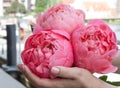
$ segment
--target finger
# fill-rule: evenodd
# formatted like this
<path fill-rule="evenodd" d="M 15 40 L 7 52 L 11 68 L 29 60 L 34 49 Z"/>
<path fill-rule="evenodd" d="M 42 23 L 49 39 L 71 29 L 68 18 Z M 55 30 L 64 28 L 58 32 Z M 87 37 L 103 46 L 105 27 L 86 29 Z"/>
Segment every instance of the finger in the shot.
<path fill-rule="evenodd" d="M 51 80 L 53 84 L 52 83 L 53 87 L 51 88 L 75 88 L 75 87 L 77 84 L 78 83 L 74 80 L 70 79 L 66 79 L 62 78 L 64 79 L 57 79 Z"/>
<path fill-rule="evenodd" d="M 19 63 L 18 67 L 22 72 L 34 86 L 38 87 L 47 88 L 51 88 L 52 83 L 50 79 L 44 79 L 40 78 L 30 71 L 30 70 L 26 65 L 20 64 Z"/>
<path fill-rule="evenodd" d="M 55 66 L 57 67 L 53 67 L 51 70 L 51 73 L 56 76 L 62 77 L 63 78 L 76 79 L 77 76 L 78 78 L 78 74 L 81 73 L 81 69 L 77 68 L 71 68 L 60 66 Z"/>

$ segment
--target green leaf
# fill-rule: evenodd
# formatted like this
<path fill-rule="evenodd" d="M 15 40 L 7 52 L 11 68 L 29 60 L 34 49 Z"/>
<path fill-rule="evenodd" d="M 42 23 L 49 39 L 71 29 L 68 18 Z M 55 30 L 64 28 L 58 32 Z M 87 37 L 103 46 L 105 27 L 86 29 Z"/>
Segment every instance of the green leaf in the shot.
<path fill-rule="evenodd" d="M 108 78 L 105 74 L 104 76 L 99 77 L 99 79 L 104 80 L 102 81 L 107 81 L 107 77 Z"/>
<path fill-rule="evenodd" d="M 107 81 L 107 83 L 108 83 L 115 86 L 120 86 L 120 81 L 118 82 L 113 82 Z"/>
<path fill-rule="evenodd" d="M 105 82 L 115 86 L 120 86 L 120 81 L 116 82 L 107 81 L 107 78 L 109 78 L 105 75 L 101 76 L 98 78 L 102 80 Z"/>

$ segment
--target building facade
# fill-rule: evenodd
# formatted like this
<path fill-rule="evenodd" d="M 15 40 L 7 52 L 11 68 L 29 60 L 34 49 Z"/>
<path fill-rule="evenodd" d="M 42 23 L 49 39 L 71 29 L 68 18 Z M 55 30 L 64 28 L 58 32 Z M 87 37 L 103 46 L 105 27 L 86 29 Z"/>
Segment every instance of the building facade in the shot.
<path fill-rule="evenodd" d="M 117 12 L 116 7 L 118 7 L 120 5 L 119 3 L 118 6 L 116 5 L 117 1 L 115 0 L 110 0 L 112 1 L 106 0 L 75 0 L 75 2 L 74 2 L 70 5 L 76 8 L 76 9 L 80 9 L 84 11 L 86 15 L 86 19 L 101 18 L 99 19 L 107 18 L 105 19 L 112 18 L 116 17 Z M 118 13 L 120 10 L 120 8 L 118 8 Z M 120 3 L 120 0 L 118 0 L 119 1 Z"/>
<path fill-rule="evenodd" d="M 117 15 L 120 16 L 120 0 L 117 0 L 117 6 L 116 11 L 117 9 Z"/>

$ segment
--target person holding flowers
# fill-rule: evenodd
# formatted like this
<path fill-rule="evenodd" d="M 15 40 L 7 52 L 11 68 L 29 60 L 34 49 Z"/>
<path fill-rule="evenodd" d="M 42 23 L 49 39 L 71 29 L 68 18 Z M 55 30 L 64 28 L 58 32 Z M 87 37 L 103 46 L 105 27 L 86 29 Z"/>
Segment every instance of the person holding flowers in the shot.
<path fill-rule="evenodd" d="M 64 4 L 59 4 L 61 5 L 54 6 L 50 8 L 45 12 L 42 14 L 38 14 L 37 17 L 36 22 L 34 25 L 33 35 L 32 35 L 26 40 L 25 47 L 21 54 L 22 60 L 24 64 L 25 65 L 21 64 L 17 66 L 25 75 L 30 81 L 32 84 L 38 88 L 117 88 L 104 82 L 92 75 L 94 73 L 101 73 L 103 74 L 112 72 L 116 72 L 118 68 L 117 67 L 112 65 L 112 61 L 113 61 L 118 52 L 117 41 L 115 33 L 112 30 L 103 20 L 98 19 L 94 19 L 88 22 L 87 25 L 84 24 L 85 16 L 84 12 L 82 10 L 78 10 L 73 8 L 68 5 Z"/>

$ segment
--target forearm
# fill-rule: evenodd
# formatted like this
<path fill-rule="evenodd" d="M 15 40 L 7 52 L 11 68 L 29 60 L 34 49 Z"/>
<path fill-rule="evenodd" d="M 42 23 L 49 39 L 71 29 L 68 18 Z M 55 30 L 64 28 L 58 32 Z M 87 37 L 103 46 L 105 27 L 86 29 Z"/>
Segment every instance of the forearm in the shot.
<path fill-rule="evenodd" d="M 117 73 L 120 73 L 120 52 L 119 50 L 118 54 L 113 61 L 113 65 L 117 66 L 118 68 Z"/>

